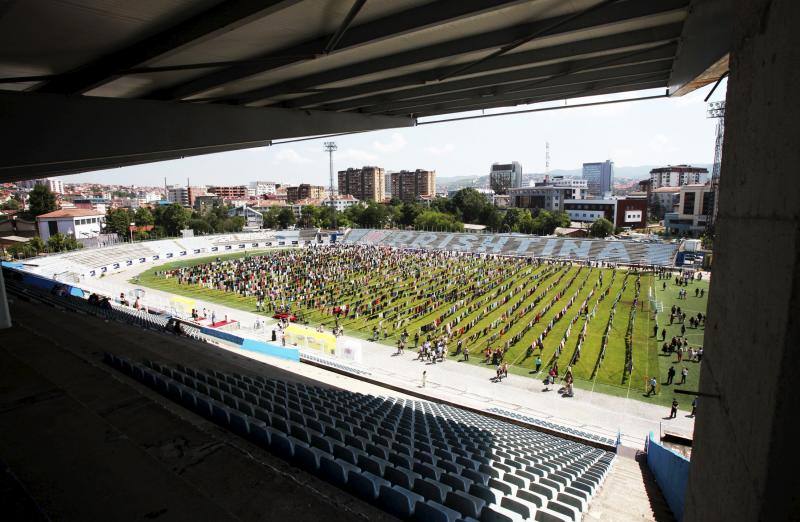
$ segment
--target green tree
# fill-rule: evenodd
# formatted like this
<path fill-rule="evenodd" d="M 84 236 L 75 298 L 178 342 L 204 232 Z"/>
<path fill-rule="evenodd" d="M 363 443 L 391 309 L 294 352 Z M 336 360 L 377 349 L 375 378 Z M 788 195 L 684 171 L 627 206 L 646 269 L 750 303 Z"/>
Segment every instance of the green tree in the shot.
<path fill-rule="evenodd" d="M 48 186 L 41 184 L 36 184 L 29 195 L 29 211 L 32 216 L 37 216 L 51 212 L 57 209 L 56 198 L 55 194 L 50 190 Z"/>
<path fill-rule="evenodd" d="M 1 205 L 0 206 L 0 210 L 19 210 L 20 208 L 20 203 L 16 199 L 12 198 L 5 202 Z"/>
<path fill-rule="evenodd" d="M 472 188 L 464 188 L 455 193 L 452 199 L 452 204 L 459 213 L 464 223 L 479 223 L 481 219 L 490 217 L 486 210 L 487 205 L 492 205 L 486 201 L 485 197 L 476 190 Z"/>
<path fill-rule="evenodd" d="M 51 253 L 75 250 L 83 246 L 78 242 L 74 236 L 58 233 L 51 236 L 50 237 L 47 242 L 47 250 Z"/>
<path fill-rule="evenodd" d="M 426 210 L 418 215 L 415 220 L 414 225 L 415 229 L 420 230 L 431 230 L 440 231 L 459 232 L 463 231 L 463 223 L 457 221 L 453 215 L 432 210 Z"/>
<path fill-rule="evenodd" d="M 365 228 L 383 228 L 383 227 L 387 220 L 388 212 L 385 205 L 379 204 L 373 201 L 369 201 L 366 207 L 361 214 L 358 223 L 361 226 Z"/>
<path fill-rule="evenodd" d="M 296 220 L 294 213 L 290 207 L 282 207 L 278 213 L 277 218 L 280 228 L 285 229 L 294 224 Z"/>
<path fill-rule="evenodd" d="M 612 234 L 614 230 L 614 226 L 612 222 L 604 218 L 600 218 L 595 221 L 591 224 L 589 231 L 590 236 L 598 238 L 602 238 Z"/>
<path fill-rule="evenodd" d="M 181 230 L 185 229 L 191 217 L 191 213 L 186 209 L 177 203 L 166 206 L 160 214 L 160 222 L 157 214 L 155 224 L 162 226 L 167 234 L 173 236 L 177 236 Z"/>
<path fill-rule="evenodd" d="M 416 203 L 404 203 L 402 207 L 400 212 L 399 223 L 405 226 L 413 226 L 416 219 L 424 210 L 422 206 Z"/>
<path fill-rule="evenodd" d="M 134 217 L 134 221 L 138 227 L 154 225 L 155 221 L 154 217 L 150 210 L 146 207 L 139 207 L 136 211 Z"/>
<path fill-rule="evenodd" d="M 120 208 L 116 209 L 112 209 L 106 213 L 106 229 L 108 232 L 115 233 L 122 239 L 127 239 L 130 234 L 129 225 L 134 222 L 134 214 L 130 209 L 124 208 Z"/>

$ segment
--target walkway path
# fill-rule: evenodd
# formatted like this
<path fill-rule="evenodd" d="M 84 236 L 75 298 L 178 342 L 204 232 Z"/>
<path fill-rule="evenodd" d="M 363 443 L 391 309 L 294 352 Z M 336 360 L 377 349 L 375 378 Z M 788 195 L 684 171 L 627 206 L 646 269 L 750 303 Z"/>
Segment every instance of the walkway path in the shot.
<path fill-rule="evenodd" d="M 564 398 L 555 391 L 544 392 L 541 380 L 512 375 L 500 383 L 491 382 L 495 372 L 491 369 L 450 360 L 444 363 L 434 364 L 415 361 L 416 354 L 408 351 L 403 355 L 395 355 L 396 348 L 355 338 L 347 338 L 362 344 L 363 359 L 361 365 L 377 379 L 398 387 L 420 392 L 422 371 L 427 371 L 427 385 L 425 391 L 429 396 L 484 410 L 495 408 L 508 410 L 615 439 L 619 429 L 623 445 L 641 449 L 648 432 L 660 433 L 661 423 L 672 432 L 689 436 L 693 432 L 695 422 L 682 411 L 675 420 L 666 420 L 668 409 L 645 402 L 577 389 L 573 398 Z M 244 327 L 251 327 L 258 319 L 268 325 L 264 333 L 254 334 L 266 336 L 275 321 L 256 314 L 195 299 L 197 307 L 215 311 L 218 318 L 225 315 L 240 321 Z M 115 295 L 135 287 L 127 281 L 139 272 L 132 270 L 105 277 L 101 280 L 87 280 L 83 286 L 106 294 Z M 160 303 L 168 302 L 171 294 L 148 288 L 144 305 L 151 299 Z"/>

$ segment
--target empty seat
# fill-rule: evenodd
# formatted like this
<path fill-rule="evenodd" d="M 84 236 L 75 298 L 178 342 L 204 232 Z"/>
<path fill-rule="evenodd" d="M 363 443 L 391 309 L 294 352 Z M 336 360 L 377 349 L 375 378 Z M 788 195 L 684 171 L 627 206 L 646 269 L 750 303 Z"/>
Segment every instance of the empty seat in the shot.
<path fill-rule="evenodd" d="M 414 514 L 417 504 L 425 504 L 425 499 L 420 495 L 404 488 L 396 485 L 390 488 L 383 484 L 380 489 L 379 500 L 380 505 L 387 511 L 401 518 L 410 518 Z"/>
<path fill-rule="evenodd" d="M 413 519 L 421 522 L 455 522 L 461 519 L 461 513 L 434 501 L 429 500 L 424 503 L 417 503 Z"/>
<path fill-rule="evenodd" d="M 401 466 L 396 466 L 392 467 L 387 467 L 385 470 L 384 477 L 392 483 L 403 487 L 407 489 L 412 490 L 415 479 L 422 478 L 419 474 Z"/>
<path fill-rule="evenodd" d="M 462 491 L 455 490 L 448 493 L 448 494 L 444 504 L 460 512 L 466 516 L 478 519 L 486 503 L 484 499 L 471 495 Z"/>
<path fill-rule="evenodd" d="M 322 455 L 320 458 L 320 473 L 325 479 L 341 487 L 345 486 L 348 480 L 348 476 L 351 471 L 361 471 L 357 467 L 348 462 L 338 459 L 334 459 L 328 455 Z"/>
<path fill-rule="evenodd" d="M 381 486 L 387 487 L 391 485 L 388 481 L 367 471 L 357 472 L 351 469 L 348 474 L 348 485 L 355 494 L 370 501 L 377 499 L 379 495 Z"/>
<path fill-rule="evenodd" d="M 427 499 L 440 503 L 444 503 L 446 496 L 452 489 L 450 486 L 429 478 L 420 478 L 415 481 L 412 489 L 413 491 L 422 495 Z"/>

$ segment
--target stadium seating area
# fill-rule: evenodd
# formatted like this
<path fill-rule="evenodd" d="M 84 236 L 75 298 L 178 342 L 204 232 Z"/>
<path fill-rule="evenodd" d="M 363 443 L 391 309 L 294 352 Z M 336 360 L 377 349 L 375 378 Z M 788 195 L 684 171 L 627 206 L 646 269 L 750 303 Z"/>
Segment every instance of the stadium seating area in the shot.
<path fill-rule="evenodd" d="M 267 449 L 286 460 L 402 518 L 429 521 L 512 521 L 525 520 L 552 521 L 579 520 L 611 467 L 614 457 L 612 453 L 451 407 L 423 401 L 358 394 L 352 392 L 250 376 L 177 366 L 171 367 L 147 360 L 140 363 L 106 352 L 105 361 L 117 369 L 197 413 Z"/>
<path fill-rule="evenodd" d="M 460 251 L 474 253 L 490 252 L 501 255 L 520 256 L 532 256 L 551 259 L 567 259 L 577 261 L 601 261 L 624 264 L 651 265 L 668 266 L 673 265 L 678 248 L 676 244 L 660 242 L 647 243 L 624 240 L 581 239 L 529 236 L 518 234 L 487 234 L 354 229 L 345 236 L 344 243 L 349 244 L 377 245 L 404 248 Z"/>

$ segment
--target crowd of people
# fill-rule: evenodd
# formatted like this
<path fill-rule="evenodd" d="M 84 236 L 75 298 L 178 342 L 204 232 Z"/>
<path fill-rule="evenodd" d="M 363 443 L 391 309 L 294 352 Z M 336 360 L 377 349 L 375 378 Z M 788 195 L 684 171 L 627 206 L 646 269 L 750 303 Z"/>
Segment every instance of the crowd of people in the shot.
<path fill-rule="evenodd" d="M 546 372 L 545 384 L 553 387 L 558 380 L 563 384 L 561 391 L 570 397 L 573 393 L 573 367 L 560 374 L 558 364 L 574 321 L 579 317 L 592 318 L 592 308 L 588 302 L 573 304 L 595 266 L 613 267 L 608 263 L 534 259 L 458 252 L 398 249 L 388 247 L 342 244 L 302 249 L 287 249 L 260 255 L 214 261 L 192 266 L 163 270 L 156 274 L 182 285 L 196 285 L 253 300 L 257 312 L 300 317 L 341 336 L 346 328 L 363 332 L 373 341 L 393 342 L 399 355 L 412 348 L 417 354 L 416 360 L 432 364 L 442 364 L 449 355 L 469 360 L 470 351 L 483 355 L 483 362 L 495 369 L 495 379 L 498 383 L 509 375 L 508 352 L 519 343 L 525 346 L 525 358 L 535 357 L 536 373 Z M 654 330 L 654 336 L 661 332 L 664 350 L 679 357 L 679 361 L 701 361 L 703 347 L 688 346 L 684 327 L 699 328 L 705 325 L 705 314 L 688 315 L 679 308 L 673 310 L 670 321 L 681 323 L 682 332 L 666 342 L 666 328 Z M 695 273 L 676 276 L 669 270 L 642 266 L 654 272 L 664 286 L 674 278 L 684 296 L 686 286 L 695 279 Z M 572 321 L 549 348 L 544 362 L 546 336 L 563 316 Z M 608 296 L 614 280 L 604 282 L 601 275 L 588 296 L 596 292 L 592 305 Z M 562 360 L 565 366 L 579 362 L 570 346 L 569 357 Z M 587 326 L 578 330 L 578 357 Z M 705 291 L 697 288 L 694 295 L 699 298 Z M 637 274 L 635 267 L 626 273 Z"/>

